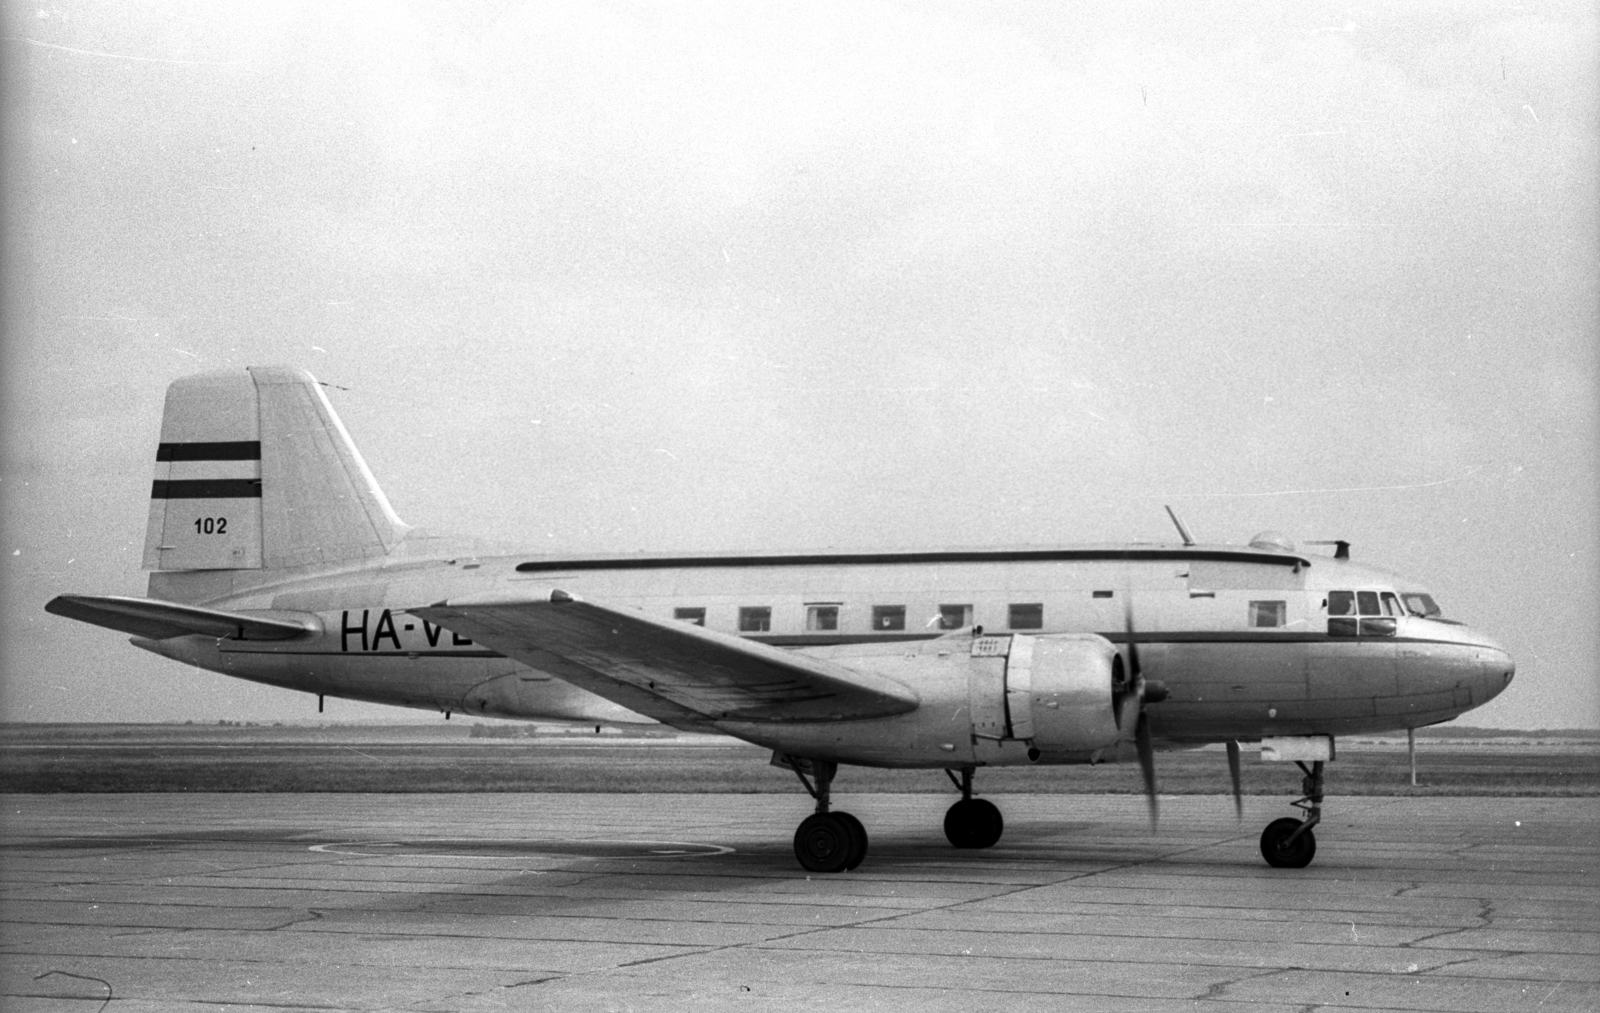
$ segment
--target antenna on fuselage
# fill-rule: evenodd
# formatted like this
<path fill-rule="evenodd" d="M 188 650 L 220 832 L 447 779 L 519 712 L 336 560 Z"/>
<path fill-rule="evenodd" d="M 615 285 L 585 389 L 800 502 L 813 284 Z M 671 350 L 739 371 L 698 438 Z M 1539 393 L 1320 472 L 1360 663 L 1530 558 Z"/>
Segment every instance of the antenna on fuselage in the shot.
<path fill-rule="evenodd" d="M 1185 546 L 1192 546 L 1196 544 L 1195 540 L 1190 532 L 1184 523 L 1178 516 L 1170 505 L 1165 505 L 1165 509 L 1171 519 L 1175 525 Z"/>
<path fill-rule="evenodd" d="M 1317 540 L 1304 543 L 1310 545 L 1332 545 L 1336 548 L 1334 558 L 1338 560 L 1348 560 L 1350 557 L 1350 542 L 1346 540 Z"/>

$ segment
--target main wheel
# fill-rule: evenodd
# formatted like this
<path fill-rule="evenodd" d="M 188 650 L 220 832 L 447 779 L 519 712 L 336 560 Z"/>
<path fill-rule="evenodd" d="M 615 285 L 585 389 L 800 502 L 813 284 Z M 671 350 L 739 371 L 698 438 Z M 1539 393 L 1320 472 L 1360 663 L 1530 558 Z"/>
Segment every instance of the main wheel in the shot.
<path fill-rule="evenodd" d="M 840 819 L 834 813 L 816 813 L 804 819 L 797 829 L 794 840 L 795 854 L 801 865 L 809 871 L 832 873 L 845 871 L 857 850 L 857 840 L 863 841 L 860 851 L 864 854 L 864 835 L 859 838 L 850 822 Z"/>
<path fill-rule="evenodd" d="M 1317 848 L 1312 830 L 1307 829 L 1292 841 L 1288 840 L 1302 824 L 1300 820 L 1290 817 L 1284 817 L 1269 823 L 1260 837 L 1260 851 L 1269 865 L 1279 868 L 1303 868 L 1310 864 Z"/>
<path fill-rule="evenodd" d="M 837 819 L 847 824 L 852 831 L 853 839 L 853 844 L 850 856 L 845 865 L 845 871 L 849 871 L 858 867 L 865 858 L 868 848 L 868 837 L 866 829 L 859 819 L 847 812 L 841 811 L 836 811 L 831 814 Z"/>
<path fill-rule="evenodd" d="M 997 807 L 986 799 L 962 799 L 953 804 L 947 812 L 944 821 L 944 830 L 947 838 L 955 848 L 976 849 L 991 847 L 999 840 L 1003 832 L 1003 819 Z"/>

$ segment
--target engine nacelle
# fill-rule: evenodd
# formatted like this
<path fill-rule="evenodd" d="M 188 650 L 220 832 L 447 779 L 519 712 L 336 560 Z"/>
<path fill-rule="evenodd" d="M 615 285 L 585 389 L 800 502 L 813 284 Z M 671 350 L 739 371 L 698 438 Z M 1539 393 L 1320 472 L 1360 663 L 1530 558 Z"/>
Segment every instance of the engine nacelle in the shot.
<path fill-rule="evenodd" d="M 719 723 L 721 730 L 788 755 L 888 767 L 960 767 L 1095 762 L 1099 752 L 1132 735 L 1130 721 L 1118 728 L 1112 684 L 1123 662 L 1112 642 L 1095 634 L 1008 634 L 957 634 L 924 641 L 840 645 L 803 649 L 806 654 L 897 680 L 917 693 L 921 704 L 911 712 L 871 721 Z"/>
<path fill-rule="evenodd" d="M 1013 635 L 1006 667 L 1005 688 L 1010 738 L 1026 740 L 1041 753 L 1075 752 L 1110 747 L 1124 736 L 1118 725 L 1113 688 L 1116 669 L 1121 664 L 1116 647 L 1098 635 L 1017 635 Z"/>

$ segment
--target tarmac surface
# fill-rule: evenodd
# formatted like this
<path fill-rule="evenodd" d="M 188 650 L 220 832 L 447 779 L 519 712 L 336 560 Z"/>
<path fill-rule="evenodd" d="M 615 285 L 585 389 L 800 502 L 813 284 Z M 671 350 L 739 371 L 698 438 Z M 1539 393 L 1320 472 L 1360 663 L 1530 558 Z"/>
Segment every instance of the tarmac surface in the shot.
<path fill-rule="evenodd" d="M 234 794 L 6 795 L 0 830 L 0 1010 L 10 1011 L 581 1010 L 1192 1010 L 1595 1010 L 1600 1004 L 1600 805 L 1596 799 L 1329 797 L 1312 867 L 1277 871 L 1261 862 L 1255 841 L 1268 820 L 1293 813 L 1284 799 L 1248 798 L 1241 824 L 1228 797 L 1163 797 L 1160 832 L 1150 835 L 1142 801 L 1128 796 L 994 795 L 1008 822 L 1001 844 L 983 853 L 951 850 L 939 826 L 952 796 L 837 794 L 834 803 L 866 822 L 872 852 L 855 873 L 808 876 L 794 861 L 790 839 L 811 800 L 797 795 L 617 794 L 332 795 Z"/>

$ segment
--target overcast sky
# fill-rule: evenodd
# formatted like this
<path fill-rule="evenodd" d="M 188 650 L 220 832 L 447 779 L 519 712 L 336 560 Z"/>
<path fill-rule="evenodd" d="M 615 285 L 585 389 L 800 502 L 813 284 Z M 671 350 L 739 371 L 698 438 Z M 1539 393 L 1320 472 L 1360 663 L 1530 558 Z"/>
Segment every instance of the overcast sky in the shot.
<path fill-rule="evenodd" d="M 1503 639 L 1519 664 L 1513 688 L 1462 723 L 1522 727 L 1600 725 L 1596 597 L 1597 91 L 1597 25 L 1592 4 L 1242 4 L 1190 14 L 1183 4 L 477 4 L 41 3 L 4 6 L 4 194 L 3 671 L 6 720 L 275 720 L 315 717 L 315 699 L 195 671 L 132 649 L 121 636 L 43 613 L 59 592 L 143 594 L 140 558 L 164 386 L 190 371 L 286 363 L 318 375 L 405 520 L 558 551 L 922 547 L 1172 539 L 1170 502 L 1202 541 L 1246 542 L 1258 530 L 1353 541 L 1355 557 L 1428 582 L 1449 613 Z M 427 715 L 330 702 L 330 715 Z"/>

